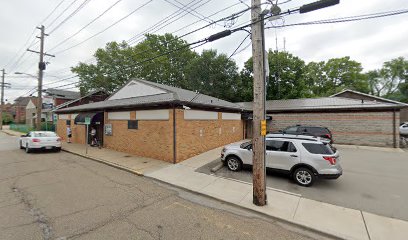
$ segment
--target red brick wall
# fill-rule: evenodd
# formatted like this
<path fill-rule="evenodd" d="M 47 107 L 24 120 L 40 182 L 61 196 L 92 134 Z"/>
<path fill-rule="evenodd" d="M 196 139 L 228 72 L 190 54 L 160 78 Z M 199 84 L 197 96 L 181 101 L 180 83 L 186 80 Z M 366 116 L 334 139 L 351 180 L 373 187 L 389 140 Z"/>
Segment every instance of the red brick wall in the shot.
<path fill-rule="evenodd" d="M 332 113 L 328 112 L 326 113 L 296 113 L 274 114 L 267 114 L 272 116 L 272 131 L 280 130 L 290 126 L 298 124 L 307 125 L 328 127 L 332 132 L 335 143 L 342 144 L 351 144 L 372 146 L 391 147 L 393 146 L 393 112 L 360 112 Z M 399 118 L 399 112 L 396 112 L 396 124 L 398 129 Z M 399 134 L 396 128 L 397 138 L 397 146 L 399 141 Z"/>
<path fill-rule="evenodd" d="M 112 136 L 108 136 L 104 135 L 103 143 L 104 147 L 118 151 L 145 157 L 163 160 L 172 163 L 174 159 L 173 154 L 173 109 L 169 109 L 169 120 L 138 120 L 138 130 L 128 129 L 128 120 L 109 120 L 105 111 L 105 124 L 112 124 Z M 218 113 L 218 120 L 184 120 L 184 110 L 180 109 L 176 109 L 177 162 L 180 162 L 194 156 L 220 146 L 235 142 L 243 139 L 243 120 L 221 120 L 221 113 Z M 85 144 L 85 125 L 75 125 L 71 119 L 72 142 Z M 57 132 L 65 141 L 66 137 L 66 120 L 59 119 L 57 123 Z M 135 120 L 137 112 L 131 111 L 130 119 Z"/>
<path fill-rule="evenodd" d="M 109 123 L 112 124 L 112 136 L 104 136 L 104 147 L 119 151 L 146 157 L 163 160 L 169 162 L 173 162 L 173 133 L 172 110 L 170 110 L 170 116 L 169 120 L 138 120 L 138 129 L 128 129 L 128 120 L 107 120 L 107 115 L 105 112 L 105 124 Z M 135 111 L 131 111 L 131 119 L 135 121 L 136 117 Z"/>
<path fill-rule="evenodd" d="M 221 113 L 218 113 L 218 120 L 185 120 L 183 110 L 176 110 L 177 135 L 177 163 L 199 154 L 218 147 L 244 139 L 243 138 L 243 120 L 221 120 Z"/>
<path fill-rule="evenodd" d="M 86 130 L 86 126 L 84 125 L 76 125 L 74 124 L 74 120 L 71 120 L 71 130 L 72 136 L 71 141 L 74 143 L 85 144 L 86 140 L 86 136 L 85 134 Z M 67 134 L 66 127 L 67 129 L 66 121 L 70 119 L 58 119 L 57 124 L 57 129 L 56 131 L 59 136 L 65 141 L 67 140 Z"/>

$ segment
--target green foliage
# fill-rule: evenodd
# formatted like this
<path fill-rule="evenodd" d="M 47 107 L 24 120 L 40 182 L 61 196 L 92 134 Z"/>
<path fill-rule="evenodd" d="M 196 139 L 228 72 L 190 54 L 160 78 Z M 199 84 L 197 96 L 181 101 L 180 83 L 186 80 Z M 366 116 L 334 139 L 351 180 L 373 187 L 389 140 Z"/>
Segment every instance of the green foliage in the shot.
<path fill-rule="evenodd" d="M 408 61 L 402 57 L 398 57 L 400 58 L 393 59 L 384 63 L 381 69 L 368 72 L 369 77 L 368 80 L 371 89 L 370 90 L 373 94 L 381 96 L 399 101 L 408 102 Z"/>
<path fill-rule="evenodd" d="M 194 58 L 196 57 L 196 53 L 192 52 L 189 48 L 185 47 L 186 42 L 170 34 L 166 34 L 162 36 L 158 35 L 149 34 L 144 41 L 132 47 L 125 42 L 119 43 L 114 42 L 108 43 L 104 49 L 98 49 L 94 55 L 97 61 L 96 64 L 92 64 L 80 63 L 76 66 L 72 68 L 72 72 L 78 74 L 80 79 L 79 86 L 82 94 L 95 89 L 103 89 L 110 93 L 114 92 L 131 78 L 141 78 L 161 83 L 178 87 L 185 87 L 184 67 Z M 177 50 L 176 52 L 167 54 L 169 51 Z"/>
<path fill-rule="evenodd" d="M 187 83 L 187 89 L 219 98 L 229 101 L 240 101 L 238 85 L 239 87 L 239 79 L 238 68 L 235 62 L 227 57 L 225 54 L 218 55 L 216 50 L 204 50 L 202 54 L 190 61 L 186 68 L 185 72 Z"/>
<path fill-rule="evenodd" d="M 14 120 L 12 115 L 11 114 L 6 112 L 2 112 L 2 123 L 6 125 L 13 123 Z"/>
<path fill-rule="evenodd" d="M 79 75 L 81 93 L 86 93 L 95 89 L 103 89 L 110 93 L 114 92 L 131 78 L 140 78 L 156 82 L 199 92 L 233 102 L 253 100 L 253 62 L 251 57 L 245 63 L 243 69 L 239 72 L 236 62 L 223 54 L 219 54 L 214 50 L 204 50 L 200 55 L 186 47 L 187 42 L 171 34 L 158 35 L 147 34 L 145 40 L 134 46 L 129 46 L 126 42 L 119 43 L 115 42 L 107 43 L 104 49 L 98 49 L 94 55 L 97 60 L 95 64 L 80 63 L 72 68 L 73 72 Z M 302 59 L 287 52 L 268 51 L 268 57 L 270 74 L 267 86 L 267 100 L 330 96 L 344 89 L 352 89 L 362 92 L 408 102 L 408 61 L 401 57 L 384 63 L 383 68 L 363 73 L 362 64 L 349 58 L 351 57 L 334 58 L 326 61 L 305 63 Z"/>
<path fill-rule="evenodd" d="M 366 76 L 362 72 L 363 69 L 361 63 L 351 60 L 350 57 L 344 57 L 342 58 L 336 58 L 330 59 L 326 62 L 311 62 L 306 66 L 305 75 L 306 81 L 311 89 L 311 94 L 314 96 L 329 96 L 338 92 L 344 89 L 349 89 L 356 90 L 361 92 L 368 93 L 369 89 Z"/>
<path fill-rule="evenodd" d="M 269 76 L 269 80 L 267 86 L 267 100 L 280 99 L 287 99 L 307 97 L 311 96 L 304 77 L 304 72 L 305 64 L 303 60 L 287 52 L 278 52 L 269 50 L 268 55 L 268 59 L 270 71 Z M 241 72 L 241 88 L 243 92 L 243 99 L 246 101 L 251 101 L 253 97 L 252 87 L 253 83 L 253 61 L 251 57 L 245 64 L 244 68 Z"/>

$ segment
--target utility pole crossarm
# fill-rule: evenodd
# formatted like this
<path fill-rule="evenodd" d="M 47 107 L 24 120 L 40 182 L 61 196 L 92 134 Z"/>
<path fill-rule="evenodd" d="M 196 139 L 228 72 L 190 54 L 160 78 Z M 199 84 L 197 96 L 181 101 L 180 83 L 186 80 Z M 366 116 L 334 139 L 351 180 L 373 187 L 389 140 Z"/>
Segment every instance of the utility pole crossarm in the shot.
<path fill-rule="evenodd" d="M 35 53 L 40 54 L 40 52 L 29 49 L 27 49 L 27 51 Z M 55 57 L 56 56 L 51 54 L 45 53 L 42 54 L 45 56 Z"/>

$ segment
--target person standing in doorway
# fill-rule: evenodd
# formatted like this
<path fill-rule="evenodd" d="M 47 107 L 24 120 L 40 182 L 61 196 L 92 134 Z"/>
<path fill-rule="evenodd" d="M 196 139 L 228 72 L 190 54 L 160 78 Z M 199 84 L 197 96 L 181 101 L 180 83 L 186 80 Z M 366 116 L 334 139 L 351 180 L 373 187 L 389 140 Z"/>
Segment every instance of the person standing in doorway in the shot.
<path fill-rule="evenodd" d="M 71 143 L 71 140 L 72 134 L 70 126 L 67 126 L 66 133 L 67 131 L 67 143 Z"/>
<path fill-rule="evenodd" d="M 91 134 L 90 132 L 91 138 L 91 146 L 96 146 L 97 144 L 96 134 L 96 130 L 93 126 L 91 129 Z"/>

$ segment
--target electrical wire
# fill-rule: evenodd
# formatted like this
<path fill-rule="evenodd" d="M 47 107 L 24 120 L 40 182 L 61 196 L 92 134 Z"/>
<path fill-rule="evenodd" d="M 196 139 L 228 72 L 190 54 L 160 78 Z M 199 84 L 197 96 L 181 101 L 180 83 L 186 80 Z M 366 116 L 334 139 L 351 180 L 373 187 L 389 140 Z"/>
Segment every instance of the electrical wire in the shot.
<path fill-rule="evenodd" d="M 54 20 L 50 22 L 52 23 L 49 23 L 47 27 L 49 28 L 50 27 L 66 12 L 69 8 L 75 4 L 75 2 L 79 1 L 78 0 L 74 0 L 55 18 L 54 19 Z"/>
<path fill-rule="evenodd" d="M 216 23 L 227 20 L 227 19 L 236 18 L 240 16 L 244 13 L 250 9 L 251 8 L 247 8 L 247 9 L 242 10 L 237 13 L 231 15 L 227 17 L 222 18 L 218 20 L 214 21 L 214 23 Z M 164 44 L 168 44 L 172 42 L 182 38 L 182 37 L 186 36 L 213 25 L 213 23 L 211 23 L 182 35 L 183 36 L 177 37 L 178 38 L 170 41 L 165 42 Z M 241 3 L 235 3 L 216 12 L 208 16 L 209 17 L 215 16 L 215 15 L 220 13 L 233 7 L 240 4 Z M 201 21 L 202 20 L 197 21 L 184 26 L 181 28 L 171 33 L 173 34 L 182 30 Z M 63 71 L 69 71 L 69 68 L 62 68 L 55 71 L 59 71 L 58 72 L 62 70 Z M 96 59 L 92 58 L 85 61 L 89 63 L 96 61 L 94 60 Z M 145 50 L 147 51 L 139 52 L 139 54 L 140 54 L 152 50 Z M 192 0 L 189 4 L 195 1 L 196 0 Z M 169 17 L 168 15 L 165 19 Z M 170 16 L 174 14 L 174 13 L 170 15 Z"/>
<path fill-rule="evenodd" d="M 51 18 L 51 16 L 58 8 L 65 0 L 61 0 L 63 1 L 60 1 L 59 5 L 58 3 L 57 5 L 50 13 L 50 14 L 43 19 L 40 23 L 41 24 L 42 24 L 46 21 L 47 21 L 50 16 Z"/>
<path fill-rule="evenodd" d="M 95 18 L 88 23 L 84 26 L 81 28 L 76 32 L 65 39 L 52 47 L 47 51 L 51 51 L 56 48 L 63 44 L 77 35 L 81 32 L 86 28 L 96 21 L 104 15 L 114 7 L 120 2 L 123 0 L 118 0 Z"/>
<path fill-rule="evenodd" d="M 154 33 L 171 24 L 180 19 L 188 14 L 188 12 L 182 15 L 181 15 L 183 11 L 179 9 L 166 17 L 165 18 L 160 20 L 140 33 L 135 36 L 134 36 L 127 41 L 129 44 L 133 44 L 140 41 L 145 35 L 147 33 Z M 209 1 L 205 2 L 198 6 L 196 6 L 195 5 L 200 3 L 203 0 L 199 0 L 200 1 L 196 2 L 198 0 L 194 0 L 187 4 L 187 6 L 191 4 L 193 4 L 189 7 L 195 6 L 195 7 L 194 10 L 206 4 L 213 0 L 207 0 Z"/>
<path fill-rule="evenodd" d="M 247 35 L 240 43 L 230 56 L 227 58 L 229 59 L 236 54 L 236 53 L 241 46 L 245 41 L 251 34 L 247 34 Z"/>
<path fill-rule="evenodd" d="M 147 5 L 153 1 L 154 0 L 148 0 L 148 1 L 138 7 L 131 12 L 115 22 L 104 29 L 96 33 L 82 41 L 76 44 L 64 49 L 57 52 L 55 53 L 58 54 L 65 52 L 82 44 L 89 40 L 106 31 L 112 27 L 119 23 L 133 14 Z"/>
<path fill-rule="evenodd" d="M 48 34 L 50 35 L 54 32 L 60 27 L 67 21 L 74 16 L 90 2 L 92 0 L 84 0 L 74 11 L 63 20 L 55 27 L 51 30 L 50 30 Z"/>
<path fill-rule="evenodd" d="M 340 23 L 357 21 L 364 20 L 379 18 L 387 17 L 392 16 L 404 14 L 408 13 L 408 9 L 404 9 L 402 10 L 398 10 L 386 12 L 377 13 L 362 15 L 351 16 L 347 17 L 320 20 L 305 22 L 295 23 L 291 24 L 287 24 L 280 26 L 273 26 L 265 28 L 266 29 L 276 28 L 280 28 L 292 26 L 315 25 L 322 24 L 327 24 Z"/>
<path fill-rule="evenodd" d="M 173 0 L 176 2 L 181 5 L 181 7 L 176 4 L 175 4 L 169 0 L 163 0 L 170 4 L 184 11 L 186 11 L 190 10 L 189 14 L 190 14 L 201 20 L 206 22 L 211 23 L 213 20 L 203 15 L 197 11 L 178 1 L 179 0 Z"/>

